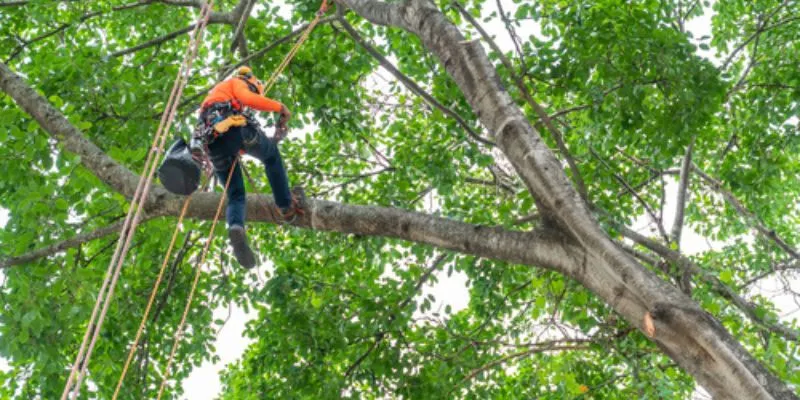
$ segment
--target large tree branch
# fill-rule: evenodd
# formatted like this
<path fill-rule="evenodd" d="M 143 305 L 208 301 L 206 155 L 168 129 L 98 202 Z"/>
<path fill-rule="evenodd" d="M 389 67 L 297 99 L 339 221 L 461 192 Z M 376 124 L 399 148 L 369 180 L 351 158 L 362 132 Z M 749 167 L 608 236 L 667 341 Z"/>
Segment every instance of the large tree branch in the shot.
<path fill-rule="evenodd" d="M 563 137 L 563 133 L 554 125 L 550 117 L 544 109 L 533 98 L 522 79 L 517 73 L 510 61 L 492 38 L 482 27 L 475 18 L 460 5 L 456 0 L 450 3 L 459 10 L 462 15 L 466 19 L 478 30 L 481 35 L 490 45 L 493 50 L 499 57 L 502 63 L 508 71 L 511 77 L 525 100 L 536 113 L 547 128 L 555 141 L 560 152 L 565 159 L 572 173 L 578 191 L 584 199 L 587 199 L 587 189 L 577 164 L 565 144 Z"/>
<path fill-rule="evenodd" d="M 692 164 L 693 171 L 713 190 L 722 196 L 744 219 L 751 227 L 759 233 L 775 243 L 780 248 L 796 260 L 800 260 L 800 253 L 790 245 L 773 230 L 764 225 L 762 221 L 736 198 L 734 194 L 724 188 L 723 183 L 713 178 L 701 170 L 696 164 Z"/>

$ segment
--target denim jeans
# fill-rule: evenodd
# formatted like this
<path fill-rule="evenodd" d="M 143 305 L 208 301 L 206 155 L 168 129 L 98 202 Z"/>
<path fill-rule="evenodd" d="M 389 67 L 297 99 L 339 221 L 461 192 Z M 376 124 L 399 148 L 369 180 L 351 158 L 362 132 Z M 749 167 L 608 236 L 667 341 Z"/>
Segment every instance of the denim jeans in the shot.
<path fill-rule="evenodd" d="M 276 144 L 272 142 L 256 127 L 249 124 L 243 127 L 233 127 L 227 132 L 221 135 L 209 145 L 210 158 L 214 166 L 216 175 L 223 187 L 228 178 L 231 166 L 237 155 L 243 150 L 263 163 L 277 206 L 283 210 L 290 208 L 291 204 L 291 196 L 287 173 Z M 229 227 L 233 225 L 244 225 L 246 214 L 246 193 L 240 163 L 236 163 L 227 192 L 228 202 L 226 212 L 226 218 Z M 256 137 L 249 146 L 245 143 L 244 137 Z"/>

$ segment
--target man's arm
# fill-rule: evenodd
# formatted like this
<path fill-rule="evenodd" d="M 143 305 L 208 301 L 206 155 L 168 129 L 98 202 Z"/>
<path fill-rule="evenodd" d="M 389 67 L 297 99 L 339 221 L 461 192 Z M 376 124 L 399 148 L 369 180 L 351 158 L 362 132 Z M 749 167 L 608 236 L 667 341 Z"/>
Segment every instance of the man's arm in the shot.
<path fill-rule="evenodd" d="M 260 111 L 279 112 L 283 115 L 282 109 L 286 107 L 280 102 L 252 92 L 244 81 L 236 79 L 233 84 L 233 93 L 235 98 L 244 105 Z"/>

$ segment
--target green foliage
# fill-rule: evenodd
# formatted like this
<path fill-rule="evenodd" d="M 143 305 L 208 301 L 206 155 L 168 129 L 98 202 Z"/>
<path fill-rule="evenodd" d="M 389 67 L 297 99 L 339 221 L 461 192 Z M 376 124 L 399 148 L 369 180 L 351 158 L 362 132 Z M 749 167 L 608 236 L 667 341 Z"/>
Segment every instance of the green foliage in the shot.
<path fill-rule="evenodd" d="M 168 393 L 174 398 L 193 367 L 216 357 L 213 343 L 222 321 L 213 319 L 212 310 L 232 305 L 256 311 L 244 334 L 253 341 L 242 357 L 223 372 L 223 399 L 533 398 L 566 399 L 688 398 L 694 390 L 694 381 L 585 288 L 556 272 L 448 253 L 429 278 L 427 271 L 440 253 L 429 247 L 390 240 L 251 224 L 248 235 L 269 263 L 267 280 L 238 268 L 227 253 L 221 227 L 201 281 Z M 782 3 L 777 1 L 720 0 L 688 10 L 678 1 L 504 1 L 509 25 L 519 32 L 534 23 L 540 32 L 503 48 L 515 71 L 506 70 L 491 51 L 503 83 L 532 122 L 539 120 L 510 78 L 513 72 L 551 113 L 571 109 L 560 118 L 566 144 L 576 160 L 593 203 L 618 221 L 630 223 L 646 213 L 642 203 L 661 204 L 663 171 L 678 168 L 687 145 L 695 137 L 694 160 L 791 246 L 799 247 L 800 131 L 790 117 L 800 114 L 800 31 L 788 8 L 779 9 L 766 25 L 758 22 Z M 352 204 L 389 206 L 435 214 L 475 224 L 530 230 L 537 221 L 514 222 L 538 210 L 501 153 L 475 142 L 458 123 L 396 82 L 335 23 L 320 25 L 269 94 L 293 110 L 292 128 L 308 133 L 281 144 L 293 185 L 303 183 L 309 195 Z M 0 57 L 39 91 L 94 143 L 132 171 L 140 171 L 188 40 L 188 35 L 117 58 L 109 55 L 191 24 L 197 9 L 157 3 L 116 11 L 125 1 L 86 2 L 31 1 L 24 7 L 4 7 L 0 17 Z M 0 373 L 0 398 L 57 398 L 81 338 L 117 237 L 110 236 L 4 271 L 0 298 L 0 355 L 10 363 L 10 371 Z M 0 234 L 0 259 L 18 256 L 123 219 L 128 203 L 84 168 L 77 157 L 64 151 L 6 95 L 0 96 L 0 206 L 9 210 L 10 220 Z M 110 398 L 176 221 L 162 217 L 141 226 L 94 354 L 89 378 L 98 389 L 83 398 Z M 754 235 L 749 222 L 707 185 L 693 177 L 686 223 L 703 236 L 726 244 L 693 256 L 697 264 L 749 298 L 750 282 L 768 275 L 787 257 L 771 240 Z M 124 399 L 154 398 L 209 223 L 187 222 L 178 243 L 191 239 L 182 263 L 170 268 L 124 390 Z M 350 13 L 345 16 L 376 49 L 473 129 L 487 136 L 458 88 L 418 39 L 398 30 L 374 26 Z M 797 345 L 756 325 L 704 283 L 696 281 L 693 297 L 779 378 L 798 388 Z M 290 33 L 314 14 L 316 2 L 290 1 L 284 6 L 258 4 L 246 27 L 251 53 Z M 211 25 L 183 99 L 201 96 L 223 68 L 241 59 L 228 51 L 233 30 L 227 25 Z M 420 293 L 453 274 L 468 280 L 469 304 L 458 310 Z M 502 28 L 489 32 L 500 40 L 508 35 L 493 2 L 473 1 L 465 5 L 475 18 Z M 292 45 L 287 42 L 248 63 L 265 79 Z M 714 11 L 712 37 L 696 38 L 683 30 L 685 19 Z M 589 342 L 568 343 L 569 349 L 538 351 L 531 343 L 550 340 L 564 332 Z M 181 109 L 174 133 L 188 135 L 199 97 Z M 777 321 L 780 313 L 770 298 L 751 296 L 761 319 Z M 445 0 L 440 5 L 471 39 L 479 36 Z M 739 46 L 743 47 L 725 69 L 719 64 Z M 706 49 L 722 60 L 714 63 L 697 55 Z M 269 186 L 261 173 L 253 173 L 261 190 Z M 217 11 L 231 10 L 236 1 L 219 4 Z M 555 149 L 553 138 L 542 127 L 544 139 Z M 637 189 L 637 199 L 620 180 Z"/>

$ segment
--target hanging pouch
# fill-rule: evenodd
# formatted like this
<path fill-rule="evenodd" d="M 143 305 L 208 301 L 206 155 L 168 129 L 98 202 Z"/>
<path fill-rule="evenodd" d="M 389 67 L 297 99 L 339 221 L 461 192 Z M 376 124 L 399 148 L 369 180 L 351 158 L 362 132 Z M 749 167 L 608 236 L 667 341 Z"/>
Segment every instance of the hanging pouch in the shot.
<path fill-rule="evenodd" d="M 188 195 L 194 192 L 199 186 L 201 174 L 201 168 L 193 159 L 189 147 L 183 138 L 178 138 L 169 149 L 158 170 L 159 179 L 166 189 L 173 193 L 181 195 Z"/>

